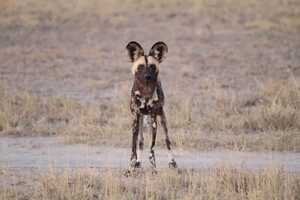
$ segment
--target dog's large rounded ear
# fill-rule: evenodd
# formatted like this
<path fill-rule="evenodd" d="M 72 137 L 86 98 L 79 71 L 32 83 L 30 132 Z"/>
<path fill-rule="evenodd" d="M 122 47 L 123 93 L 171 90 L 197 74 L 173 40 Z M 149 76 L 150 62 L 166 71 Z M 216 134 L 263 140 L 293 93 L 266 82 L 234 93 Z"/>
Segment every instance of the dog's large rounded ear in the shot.
<path fill-rule="evenodd" d="M 127 51 L 128 51 L 128 55 L 131 61 L 132 62 L 136 61 L 139 57 L 144 56 L 144 51 L 142 47 L 139 43 L 135 41 L 132 41 L 128 43 L 126 47 Z"/>
<path fill-rule="evenodd" d="M 155 43 L 152 47 L 149 53 L 149 56 L 153 56 L 156 59 L 161 63 L 165 58 L 168 51 L 168 49 L 167 45 L 163 42 L 159 41 L 160 42 Z"/>

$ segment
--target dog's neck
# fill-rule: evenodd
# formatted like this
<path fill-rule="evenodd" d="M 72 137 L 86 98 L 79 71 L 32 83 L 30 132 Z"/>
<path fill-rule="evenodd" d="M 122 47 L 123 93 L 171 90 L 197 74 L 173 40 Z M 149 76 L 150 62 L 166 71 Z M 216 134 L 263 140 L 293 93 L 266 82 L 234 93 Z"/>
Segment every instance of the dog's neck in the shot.
<path fill-rule="evenodd" d="M 155 81 L 143 82 L 135 78 L 132 90 L 133 95 L 137 96 L 137 95 L 143 98 L 148 99 L 152 98 L 155 91 L 157 87 L 157 80 Z"/>

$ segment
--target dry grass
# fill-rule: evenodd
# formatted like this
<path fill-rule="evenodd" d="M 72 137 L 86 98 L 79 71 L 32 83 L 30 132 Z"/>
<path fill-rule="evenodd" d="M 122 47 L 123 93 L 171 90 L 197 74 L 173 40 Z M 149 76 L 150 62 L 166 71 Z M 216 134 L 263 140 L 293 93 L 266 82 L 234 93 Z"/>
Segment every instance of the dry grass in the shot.
<path fill-rule="evenodd" d="M 222 130 L 226 129 L 237 130 L 259 131 L 263 132 L 270 131 L 298 131 L 300 128 L 300 118 L 299 114 L 300 106 L 300 90 L 297 81 L 288 80 L 284 81 L 273 81 L 263 84 L 257 94 L 254 94 L 254 97 L 241 101 L 238 97 L 224 99 L 222 96 L 218 101 L 216 106 L 217 108 L 217 113 L 212 115 L 208 122 L 204 125 L 211 129 L 218 129 Z"/>
<path fill-rule="evenodd" d="M 236 98 L 234 94 L 217 96 L 215 105 L 211 108 L 209 113 L 199 114 L 202 109 L 201 104 L 196 103 L 197 99 L 181 99 L 171 98 L 166 107 L 170 129 L 170 133 L 175 146 L 183 148 L 194 148 L 204 150 L 209 150 L 217 148 L 221 148 L 244 151 L 255 150 L 300 151 L 300 139 L 299 135 L 300 125 L 300 91 L 296 81 L 272 81 L 263 85 L 254 98 L 242 99 Z M 83 103 L 73 99 L 58 97 L 38 97 L 26 92 L 18 92 L 13 95 L 8 93 L 6 89 L 2 86 L 0 100 L 0 135 L 46 136 L 51 135 L 63 135 L 67 143 L 77 143 L 104 144 L 129 146 L 131 138 L 131 115 L 129 111 L 129 100 L 108 101 L 99 103 Z M 163 134 L 159 134 L 158 141 L 158 146 L 164 146 Z M 127 96 L 124 91 L 120 91 L 120 95 Z M 146 141 L 150 139 L 146 133 Z"/>
<path fill-rule="evenodd" d="M 290 80 L 285 81 L 273 81 L 265 85 L 262 89 L 261 93 L 262 105 L 258 105 L 255 109 L 249 112 L 249 119 L 245 122 L 244 126 L 251 129 L 270 130 L 281 130 L 286 131 L 291 130 L 299 130 L 300 126 L 300 118 L 299 114 L 300 108 L 300 90 L 297 82 Z"/>
<path fill-rule="evenodd" d="M 173 134 L 175 141 L 178 146 L 190 147 L 203 149 L 226 148 L 237 150 L 285 150 L 300 151 L 300 135 L 298 134 L 300 129 L 300 109 L 300 89 L 297 81 L 293 79 L 283 81 L 277 81 L 273 80 L 261 85 L 260 89 L 249 97 L 240 97 L 234 92 L 221 92 L 216 89 L 215 100 L 215 104 L 213 104 L 207 113 L 201 114 L 204 105 L 197 103 L 198 99 L 181 101 L 180 106 L 175 108 L 176 104 L 172 103 L 170 107 L 169 112 L 172 121 L 170 122 L 172 129 L 175 133 Z M 214 95 L 212 91 L 208 91 L 208 95 Z"/>
<path fill-rule="evenodd" d="M 0 93 L 1 93 L 0 108 L 0 129 L 2 134 L 24 135 L 51 135 L 56 134 L 56 131 L 74 117 L 86 112 L 88 110 L 83 108 L 79 103 L 66 98 L 60 97 L 61 98 L 51 97 L 45 98 L 36 96 L 24 91 L 25 92 L 18 91 L 17 94 L 9 94 L 7 89 L 4 87 L 2 87 Z"/>
<path fill-rule="evenodd" d="M 169 170 L 160 170 L 157 175 L 153 175 L 150 171 L 145 171 L 139 172 L 132 176 L 127 178 L 123 176 L 121 171 L 117 170 L 103 170 L 101 171 L 88 169 L 82 170 L 57 170 L 51 169 L 46 173 L 42 173 L 23 180 L 17 184 L 19 179 L 17 175 L 12 172 L 9 176 L 5 174 L 1 176 L 6 178 L 7 182 L 12 181 L 12 185 L 6 185 L 0 189 L 0 199 L 188 199 L 197 199 L 248 200 L 277 199 L 296 200 L 300 194 L 300 178 L 298 173 L 289 173 L 280 168 L 272 167 L 255 172 L 244 169 L 237 169 L 229 166 L 223 165 L 216 168 L 198 171 L 190 170 L 185 170 L 180 172 Z M 24 187 L 29 187 L 25 191 Z M 33 182 L 32 177 L 35 177 Z"/>
<path fill-rule="evenodd" d="M 127 133 L 121 133 L 129 129 L 130 119 L 130 115 L 127 109 L 127 102 L 114 102 L 110 104 L 106 102 L 99 104 L 95 104 L 83 103 L 73 99 L 64 97 L 41 97 L 33 95 L 25 91 L 23 92 L 18 91 L 16 94 L 9 94 L 8 90 L 3 86 L 0 90 L 0 134 L 3 135 L 30 136 L 38 136 L 61 135 L 65 136 L 67 142 L 91 142 L 104 143 L 107 141 L 115 141 L 117 144 L 127 139 Z"/>

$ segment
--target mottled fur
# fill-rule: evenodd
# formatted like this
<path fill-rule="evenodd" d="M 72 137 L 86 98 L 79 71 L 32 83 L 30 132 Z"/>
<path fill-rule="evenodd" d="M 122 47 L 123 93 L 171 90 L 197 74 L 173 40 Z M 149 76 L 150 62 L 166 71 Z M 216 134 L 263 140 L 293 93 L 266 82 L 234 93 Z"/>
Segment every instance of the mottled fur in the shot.
<path fill-rule="evenodd" d="M 158 76 L 159 72 L 159 65 L 163 60 L 168 50 L 167 45 L 162 42 L 158 42 L 153 45 L 148 55 L 144 55 L 144 51 L 140 44 L 136 42 L 130 42 L 127 46 L 128 55 L 132 63 L 132 72 L 134 76 L 134 81 L 131 93 L 130 109 L 133 116 L 132 133 L 132 151 L 130 161 L 130 168 L 134 169 L 141 166 L 141 160 L 137 153 L 137 143 L 141 152 L 144 146 L 143 127 L 144 118 L 146 117 L 150 118 L 150 128 L 152 136 L 149 160 L 154 169 L 156 166 L 154 149 L 156 140 L 157 128 L 157 116 L 159 116 L 162 127 L 165 134 L 165 142 L 170 154 L 170 158 L 169 167 L 178 167 L 172 155 L 170 139 L 168 133 L 167 122 L 163 107 L 164 105 L 164 94 L 161 82 Z"/>

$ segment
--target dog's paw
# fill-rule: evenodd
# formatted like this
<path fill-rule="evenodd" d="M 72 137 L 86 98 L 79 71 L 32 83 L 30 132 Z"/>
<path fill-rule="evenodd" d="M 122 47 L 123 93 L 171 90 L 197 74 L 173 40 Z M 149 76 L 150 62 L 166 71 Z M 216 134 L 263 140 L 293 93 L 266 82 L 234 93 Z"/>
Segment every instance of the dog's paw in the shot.
<path fill-rule="evenodd" d="M 169 164 L 169 168 L 173 168 L 173 169 L 178 167 L 176 162 L 175 159 L 173 159 L 169 162 L 168 166 Z"/>
<path fill-rule="evenodd" d="M 142 167 L 142 163 L 139 161 L 136 162 L 134 167 L 137 168 L 141 168 Z"/>
<path fill-rule="evenodd" d="M 132 173 L 130 169 L 128 169 L 122 174 L 126 177 L 129 177 Z"/>
<path fill-rule="evenodd" d="M 157 175 L 158 173 L 156 169 L 154 167 L 151 171 L 152 176 L 153 175 Z"/>
<path fill-rule="evenodd" d="M 154 153 L 151 153 L 149 157 L 150 164 L 151 164 L 153 168 L 156 168 L 156 162 Z"/>

